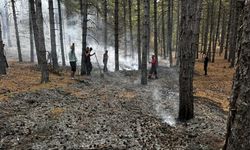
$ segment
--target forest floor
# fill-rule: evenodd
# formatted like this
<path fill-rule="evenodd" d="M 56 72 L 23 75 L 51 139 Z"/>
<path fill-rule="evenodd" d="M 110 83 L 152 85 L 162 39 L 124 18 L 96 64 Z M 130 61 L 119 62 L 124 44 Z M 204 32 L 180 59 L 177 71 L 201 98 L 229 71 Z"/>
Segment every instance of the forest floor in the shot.
<path fill-rule="evenodd" d="M 161 66 L 159 68 L 159 80 L 150 80 L 147 86 L 140 85 L 140 72 L 136 71 L 122 71 L 114 73 L 108 72 L 103 79 L 95 68 L 91 77 L 83 77 L 77 76 L 77 80 L 70 80 L 69 71 L 64 71 L 61 76 L 51 74 L 50 77 L 51 82 L 47 84 L 39 84 L 40 78 L 40 74 L 36 66 L 32 64 L 11 62 L 7 76 L 0 76 L 0 149 L 165 149 L 220 149 L 223 145 L 226 128 L 228 105 L 228 97 L 230 96 L 233 74 L 234 70 L 228 68 L 228 63 L 221 58 L 218 58 L 215 64 L 209 64 L 208 76 L 203 76 L 203 63 L 197 59 L 194 81 L 195 103 L 195 118 L 185 123 L 181 123 L 176 120 L 178 109 L 178 73 L 175 69 Z"/>

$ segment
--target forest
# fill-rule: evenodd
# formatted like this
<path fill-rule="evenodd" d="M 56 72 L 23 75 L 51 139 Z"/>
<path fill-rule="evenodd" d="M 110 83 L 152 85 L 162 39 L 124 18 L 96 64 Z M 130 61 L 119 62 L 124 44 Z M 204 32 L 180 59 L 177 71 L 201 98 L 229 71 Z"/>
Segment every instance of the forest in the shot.
<path fill-rule="evenodd" d="M 248 150 L 250 146 L 250 10 L 250 0 L 0 0 L 0 149 L 33 149 L 37 150 L 50 149 L 97 149 L 104 150 L 117 149 L 196 150 Z"/>

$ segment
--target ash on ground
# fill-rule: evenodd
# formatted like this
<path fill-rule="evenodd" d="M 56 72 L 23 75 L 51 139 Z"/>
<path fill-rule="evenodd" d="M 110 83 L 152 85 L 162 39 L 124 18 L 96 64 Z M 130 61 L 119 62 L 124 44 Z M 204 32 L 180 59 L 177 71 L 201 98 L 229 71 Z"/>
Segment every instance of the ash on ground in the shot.
<path fill-rule="evenodd" d="M 159 67 L 159 79 L 155 80 L 150 80 L 147 86 L 140 85 L 140 72 L 136 71 L 123 71 L 105 74 L 104 78 L 100 77 L 98 70 L 94 70 L 92 76 L 88 78 L 80 79 L 76 83 L 68 85 L 66 88 L 45 89 L 36 91 L 17 94 L 8 100 L 0 102 L 0 149 L 33 149 L 37 150 L 44 149 L 136 149 L 218 149 L 222 147 L 225 132 L 226 122 L 226 113 L 218 106 L 207 99 L 195 97 L 195 118 L 185 123 L 176 122 L 178 111 L 178 75 L 175 69 L 171 68 Z"/>

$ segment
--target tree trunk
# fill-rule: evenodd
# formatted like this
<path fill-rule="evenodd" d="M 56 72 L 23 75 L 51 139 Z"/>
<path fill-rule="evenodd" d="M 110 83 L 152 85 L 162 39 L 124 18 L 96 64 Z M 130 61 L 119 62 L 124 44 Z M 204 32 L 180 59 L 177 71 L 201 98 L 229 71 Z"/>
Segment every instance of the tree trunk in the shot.
<path fill-rule="evenodd" d="M 162 37 L 163 51 L 163 55 L 165 60 L 166 58 L 166 45 L 165 41 L 166 43 L 166 39 L 165 36 L 166 38 L 165 31 L 165 22 L 166 24 L 165 19 L 165 14 L 164 16 L 165 12 L 165 9 L 164 0 L 162 0 L 162 6 L 161 4 L 162 10 Z"/>
<path fill-rule="evenodd" d="M 213 60 L 212 59 L 212 45 L 214 33 L 214 9 L 215 5 L 214 7 L 215 1 L 216 0 L 212 0 L 211 8 L 210 11 L 211 11 L 210 18 L 210 24 L 211 22 L 210 27 L 209 42 L 208 49 L 208 53 L 209 61 Z"/>
<path fill-rule="evenodd" d="M 81 66 L 81 75 L 85 75 L 86 73 L 86 67 L 85 58 L 85 54 L 87 43 L 86 41 L 87 37 L 87 27 L 88 7 L 87 0 L 80 0 L 81 17 L 82 19 L 82 51 Z"/>
<path fill-rule="evenodd" d="M 49 73 L 47 65 L 46 54 L 45 41 L 43 27 L 43 20 L 42 9 L 42 5 L 41 0 L 36 0 L 36 8 L 35 10 L 34 4 L 34 0 L 29 0 L 31 8 L 32 19 L 32 23 L 34 31 L 34 35 L 36 48 L 37 53 L 38 63 L 40 67 L 41 71 L 41 83 L 45 83 L 49 82 Z"/>
<path fill-rule="evenodd" d="M 11 47 L 12 46 L 11 39 L 10 27 L 9 22 L 9 17 L 8 6 L 7 8 L 8 4 L 7 0 L 5 0 L 5 7 L 6 5 L 5 10 L 6 25 L 6 30 L 8 42 L 8 46 Z"/>
<path fill-rule="evenodd" d="M 107 0 L 104 0 L 104 50 L 107 50 L 107 10 L 108 12 L 107 7 Z"/>
<path fill-rule="evenodd" d="M 157 19 L 158 21 L 157 14 L 157 0 L 154 0 L 154 52 L 157 62 L 158 60 L 158 34 Z"/>
<path fill-rule="evenodd" d="M 134 52 L 133 37 L 133 33 L 132 18 L 132 0 L 128 0 L 129 4 L 129 21 L 130 35 L 130 41 L 131 47 L 132 57 L 134 60 L 134 53 L 136 52 Z"/>
<path fill-rule="evenodd" d="M 60 41 L 61 49 L 62 61 L 62 65 L 65 66 L 66 64 L 65 60 L 64 47 L 63 32 L 63 26 L 62 17 L 61 4 L 61 0 L 57 0 L 58 4 L 58 8 L 59 20 L 60 36 Z"/>
<path fill-rule="evenodd" d="M 227 30 L 226 44 L 225 51 L 224 59 L 228 59 L 229 60 L 228 54 L 229 48 L 229 44 L 231 36 L 231 31 L 232 19 L 233 9 L 232 4 L 234 0 L 230 0 L 230 1 L 229 16 Z"/>
<path fill-rule="evenodd" d="M 143 32 L 143 41 L 142 58 L 142 62 L 141 79 L 141 83 L 142 85 L 146 85 L 147 83 L 147 54 L 149 50 L 149 32 L 148 32 L 150 29 L 150 0 L 144 0 L 144 15 Z"/>
<path fill-rule="evenodd" d="M 49 5 L 48 3 L 49 7 L 49 13 L 50 25 L 50 29 L 51 45 L 51 52 L 53 67 L 54 70 L 58 70 L 58 61 L 56 47 L 56 41 L 55 26 L 54 11 L 53 0 L 50 0 L 48 1 Z"/>
<path fill-rule="evenodd" d="M 30 60 L 33 64 L 34 62 L 34 57 L 35 59 L 34 50 L 34 37 L 32 21 L 31 6 L 29 2 L 29 26 L 30 40 Z"/>
<path fill-rule="evenodd" d="M 209 29 L 210 15 L 210 4 L 211 3 L 207 2 L 207 11 L 206 22 L 205 27 L 206 25 L 204 36 L 203 47 L 204 45 L 203 50 L 203 54 L 207 54 L 208 50 L 207 49 L 208 39 Z"/>
<path fill-rule="evenodd" d="M 226 150 L 237 150 L 235 149 L 244 150 L 249 149 L 250 145 L 250 132 L 249 128 L 250 122 L 250 98 L 249 100 L 250 94 L 250 56 L 250 25 L 249 27 L 250 21 L 250 1 L 240 1 L 243 6 L 245 2 L 244 10 L 244 14 L 243 29 L 242 27 L 243 33 L 241 43 L 241 48 L 238 49 L 240 55 L 238 55 L 238 59 L 236 71 L 234 78 L 233 90 L 232 99 L 230 103 L 230 109 L 228 127 L 228 131 L 227 135 L 226 142 L 223 149 Z"/>
<path fill-rule="evenodd" d="M 193 78 L 195 59 L 195 53 L 197 46 L 195 47 L 192 45 L 194 44 L 198 45 L 196 39 L 199 33 L 195 32 L 195 28 L 199 23 L 200 20 L 197 19 L 197 14 L 199 8 L 198 7 L 202 0 L 182 0 L 181 3 L 181 11 L 182 11 L 181 15 L 180 42 L 179 40 L 180 46 L 179 45 L 180 53 L 180 65 L 179 82 L 180 88 L 179 86 L 180 96 L 179 113 L 179 117 L 178 117 L 180 121 L 185 121 L 190 119 L 194 117 L 194 109 L 193 103 L 194 99 L 193 94 Z"/>
<path fill-rule="evenodd" d="M 220 0 L 219 4 L 219 8 L 218 17 L 216 31 L 215 39 L 213 45 L 213 53 L 212 62 L 216 61 L 215 60 L 216 50 L 217 43 L 219 36 L 220 23 L 221 17 L 221 12 L 222 0 Z"/>
<path fill-rule="evenodd" d="M 200 23 L 202 11 L 202 1 L 200 0 L 199 1 L 197 4 L 196 20 L 196 23 L 194 25 L 195 42 L 196 44 L 194 46 L 195 51 L 196 49 L 195 54 L 196 52 L 196 58 L 198 58 L 199 46 L 200 36 L 199 32 L 200 34 Z"/>
<path fill-rule="evenodd" d="M 176 60 L 176 66 L 179 66 L 179 38 L 180 24 L 180 1 L 178 0 L 177 3 L 177 22 L 176 37 L 176 52 L 175 56 Z"/>
<path fill-rule="evenodd" d="M 230 55 L 229 55 L 231 62 L 230 67 L 234 67 L 235 63 L 236 45 L 237 43 L 237 34 L 238 36 L 237 32 L 238 24 L 239 19 L 238 21 L 239 15 L 239 9 L 238 11 L 236 4 L 237 6 L 237 2 L 235 1 L 233 1 L 232 5 L 233 9 L 232 20 L 231 31 L 230 46 Z"/>
<path fill-rule="evenodd" d="M 127 19 L 126 15 L 127 13 L 126 9 L 127 10 L 126 8 L 127 4 L 127 0 L 123 0 L 123 13 L 124 17 L 123 15 L 123 20 L 124 26 L 123 24 L 124 32 L 124 43 L 125 53 L 125 57 L 129 56 L 128 55 L 127 50 L 127 22 L 126 17 Z"/>
<path fill-rule="evenodd" d="M 141 10 L 140 12 L 141 6 L 141 0 L 137 0 L 137 5 L 138 9 L 137 11 L 138 15 L 137 13 L 138 18 L 137 25 L 137 40 L 138 56 L 138 70 L 142 69 L 141 68 L 142 61 L 141 54 Z"/>
<path fill-rule="evenodd" d="M 226 25 L 226 15 L 224 14 L 226 14 L 224 6 L 221 7 L 223 7 L 222 10 L 223 11 L 223 15 L 222 20 L 223 18 L 222 22 L 221 33 L 220 46 L 220 50 L 219 54 L 221 57 L 221 53 L 222 54 L 224 49 L 225 39 Z"/>
<path fill-rule="evenodd" d="M 17 44 L 18 54 L 19 62 L 20 62 L 24 61 L 22 60 L 22 56 L 20 42 L 19 31 L 18 30 L 17 19 L 16 15 L 15 2 L 14 0 L 11 0 L 13 13 L 14 23 L 15 27 L 16 39 Z"/>
<path fill-rule="evenodd" d="M 119 21 L 118 23 L 119 19 L 118 21 L 119 17 L 119 0 L 115 0 L 115 8 L 114 12 L 115 16 L 114 14 L 115 18 L 115 71 L 119 71 L 119 23 L 118 25 Z"/>
<path fill-rule="evenodd" d="M 4 50 L 2 36 L 2 30 L 1 21 L 0 23 L 0 75 L 2 75 L 6 74 L 6 61 L 4 53 Z"/>
<path fill-rule="evenodd" d="M 172 66 L 172 32 L 173 24 L 173 20 L 171 16 L 172 16 L 171 14 L 173 2 L 173 0 L 168 0 L 168 26 L 167 41 L 167 52 L 169 53 L 169 57 L 170 67 Z"/>

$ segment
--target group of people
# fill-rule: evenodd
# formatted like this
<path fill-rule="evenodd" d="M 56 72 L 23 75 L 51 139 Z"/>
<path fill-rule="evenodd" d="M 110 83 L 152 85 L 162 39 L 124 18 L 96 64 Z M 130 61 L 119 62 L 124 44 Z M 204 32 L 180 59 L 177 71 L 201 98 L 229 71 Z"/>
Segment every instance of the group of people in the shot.
<path fill-rule="evenodd" d="M 77 67 L 77 58 L 75 52 L 75 45 L 74 42 L 71 46 L 71 51 L 69 53 L 69 60 L 71 68 L 72 73 L 71 74 L 72 79 L 74 79 L 75 74 Z M 91 75 L 92 67 L 93 69 L 91 61 L 91 56 L 93 56 L 96 54 L 94 53 L 91 54 L 91 53 L 93 49 L 92 47 L 87 47 L 85 53 L 85 59 L 86 71 L 86 75 Z M 108 59 L 108 51 L 106 50 L 103 56 L 103 62 L 104 66 L 103 71 L 106 72 L 108 71 L 107 65 Z"/>

